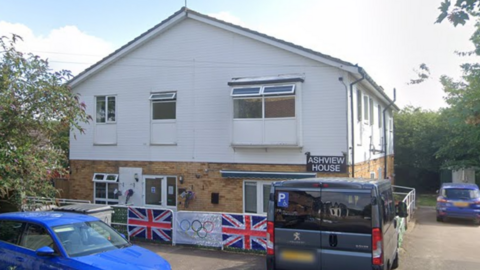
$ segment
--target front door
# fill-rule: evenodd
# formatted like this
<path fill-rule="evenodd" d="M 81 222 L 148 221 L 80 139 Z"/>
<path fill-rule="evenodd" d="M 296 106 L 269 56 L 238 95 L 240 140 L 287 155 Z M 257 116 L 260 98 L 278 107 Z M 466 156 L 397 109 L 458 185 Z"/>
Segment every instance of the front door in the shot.
<path fill-rule="evenodd" d="M 176 177 L 172 176 L 150 176 L 144 176 L 145 187 L 144 192 L 145 206 L 156 206 L 161 208 L 165 208 L 173 210 L 176 210 L 177 203 L 176 188 Z"/>

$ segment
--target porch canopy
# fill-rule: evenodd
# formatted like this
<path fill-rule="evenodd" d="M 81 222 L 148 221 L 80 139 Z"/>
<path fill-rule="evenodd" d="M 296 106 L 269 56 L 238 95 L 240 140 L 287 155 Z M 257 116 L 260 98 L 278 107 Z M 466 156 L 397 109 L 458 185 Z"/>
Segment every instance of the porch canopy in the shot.
<path fill-rule="evenodd" d="M 247 171 L 241 171 L 221 170 L 220 172 L 222 177 L 227 178 L 231 178 L 254 179 L 295 179 L 312 178 L 316 177 L 316 173 L 302 172 L 269 172 Z"/>

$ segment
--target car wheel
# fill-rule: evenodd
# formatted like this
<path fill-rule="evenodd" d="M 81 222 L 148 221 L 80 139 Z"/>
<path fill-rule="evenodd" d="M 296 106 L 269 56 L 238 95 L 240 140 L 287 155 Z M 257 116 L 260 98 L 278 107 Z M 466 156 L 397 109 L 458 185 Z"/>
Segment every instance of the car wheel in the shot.
<path fill-rule="evenodd" d="M 391 269 L 397 269 L 399 266 L 399 259 L 398 250 L 396 253 L 396 256 L 392 264 Z"/>
<path fill-rule="evenodd" d="M 436 219 L 437 222 L 443 222 L 443 217 L 439 216 L 437 216 Z"/>

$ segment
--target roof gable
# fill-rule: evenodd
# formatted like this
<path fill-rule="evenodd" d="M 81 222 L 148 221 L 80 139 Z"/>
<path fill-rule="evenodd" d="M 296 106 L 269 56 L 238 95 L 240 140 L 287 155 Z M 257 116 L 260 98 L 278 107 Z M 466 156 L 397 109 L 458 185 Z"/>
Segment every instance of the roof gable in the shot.
<path fill-rule="evenodd" d="M 353 64 L 331 56 L 317 52 L 289 42 L 282 40 L 236 25 L 226 22 L 217 19 L 191 10 L 184 7 L 165 20 L 153 27 L 112 53 L 74 77 L 69 83 L 72 88 L 98 71 L 113 63 L 118 59 L 160 34 L 169 29 L 178 23 L 188 18 L 217 27 L 240 35 L 245 36 L 294 53 L 323 63 L 328 65 L 337 67 L 353 73 L 358 73 L 357 67 Z"/>
<path fill-rule="evenodd" d="M 379 96 L 385 99 L 388 103 L 392 101 L 386 94 L 361 67 L 334 57 L 282 40 L 276 38 L 265 34 L 236 25 L 211 17 L 183 7 L 168 18 L 153 27 L 104 58 L 74 77 L 69 83 L 70 87 L 74 87 L 99 71 L 107 67 L 137 48 L 188 18 L 241 35 L 293 53 L 346 71 L 354 75 L 354 77 L 361 78 L 362 74 L 371 87 L 378 91 Z M 394 108 L 399 109 L 394 104 Z"/>

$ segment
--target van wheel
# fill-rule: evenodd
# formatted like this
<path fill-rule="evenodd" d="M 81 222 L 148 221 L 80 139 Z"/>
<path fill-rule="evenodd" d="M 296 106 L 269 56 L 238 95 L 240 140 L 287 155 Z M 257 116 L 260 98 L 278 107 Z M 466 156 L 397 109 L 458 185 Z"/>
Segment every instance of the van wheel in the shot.
<path fill-rule="evenodd" d="M 437 222 L 443 222 L 443 217 L 439 216 L 437 216 L 436 219 Z"/>
<path fill-rule="evenodd" d="M 399 259 L 398 250 L 396 253 L 396 256 L 392 264 L 391 269 L 397 269 L 399 266 Z"/>

